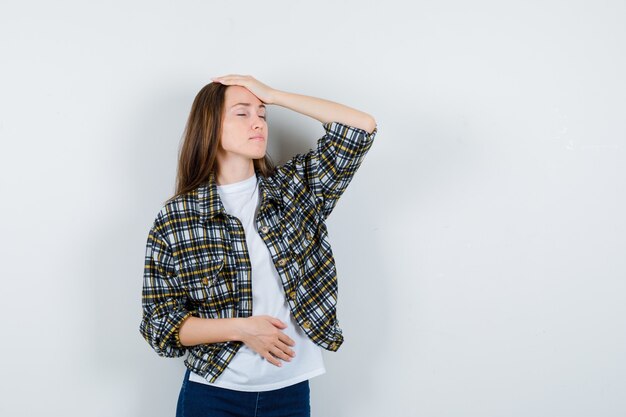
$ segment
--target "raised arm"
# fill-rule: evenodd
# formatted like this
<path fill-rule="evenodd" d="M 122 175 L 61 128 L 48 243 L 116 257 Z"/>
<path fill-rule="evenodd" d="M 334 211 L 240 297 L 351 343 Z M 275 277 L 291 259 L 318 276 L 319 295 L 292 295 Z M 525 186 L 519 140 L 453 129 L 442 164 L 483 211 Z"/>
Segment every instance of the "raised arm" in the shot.
<path fill-rule="evenodd" d="M 364 130 L 370 133 L 376 128 L 376 121 L 372 116 L 366 113 L 348 106 L 324 99 L 282 91 L 272 88 L 262 83 L 251 76 L 231 74 L 225 76 L 212 78 L 213 81 L 228 85 L 240 85 L 245 87 L 249 90 L 265 103 L 278 105 L 311 117 L 323 123 L 337 122 Z"/>

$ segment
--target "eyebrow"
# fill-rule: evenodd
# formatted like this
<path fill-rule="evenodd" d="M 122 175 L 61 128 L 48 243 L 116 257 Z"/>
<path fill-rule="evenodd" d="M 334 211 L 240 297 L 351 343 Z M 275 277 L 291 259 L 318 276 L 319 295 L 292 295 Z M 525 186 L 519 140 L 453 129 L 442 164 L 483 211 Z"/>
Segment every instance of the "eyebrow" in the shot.
<path fill-rule="evenodd" d="M 251 103 L 245 103 L 241 102 L 243 103 L 237 103 L 230 107 L 232 108 L 238 106 L 238 105 L 251 106 Z M 261 104 L 257 107 L 261 108 L 265 108 L 267 107 L 263 104 Z"/>

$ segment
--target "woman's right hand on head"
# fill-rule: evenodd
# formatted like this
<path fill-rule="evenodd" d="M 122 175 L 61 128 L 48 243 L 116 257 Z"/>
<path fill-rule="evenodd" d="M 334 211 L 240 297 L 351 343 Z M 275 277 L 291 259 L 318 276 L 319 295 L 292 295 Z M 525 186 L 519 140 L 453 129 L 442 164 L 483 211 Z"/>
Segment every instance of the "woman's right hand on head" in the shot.
<path fill-rule="evenodd" d="M 246 317 L 238 321 L 238 327 L 241 341 L 253 350 L 258 353 L 271 363 L 277 366 L 283 366 L 279 359 L 290 361 L 292 357 L 295 357 L 295 351 L 289 347 L 295 345 L 294 341 L 279 329 L 284 329 L 288 326 L 279 319 L 266 315 Z"/>
<path fill-rule="evenodd" d="M 264 103 L 269 104 L 274 104 L 274 97 L 277 90 L 261 82 L 250 75 L 230 74 L 218 77 L 212 77 L 211 80 L 226 85 L 238 85 L 246 88 L 256 96 Z"/>

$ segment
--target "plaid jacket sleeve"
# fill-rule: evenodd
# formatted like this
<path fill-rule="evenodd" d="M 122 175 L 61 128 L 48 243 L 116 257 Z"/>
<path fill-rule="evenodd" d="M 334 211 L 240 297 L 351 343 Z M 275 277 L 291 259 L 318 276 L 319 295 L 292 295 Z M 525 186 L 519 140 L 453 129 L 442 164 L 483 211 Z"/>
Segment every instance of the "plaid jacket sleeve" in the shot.
<path fill-rule="evenodd" d="M 149 231 L 145 255 L 145 261 L 143 277 L 142 301 L 143 315 L 140 327 L 141 334 L 159 356 L 168 357 L 181 357 L 188 349 L 180 343 L 178 331 L 182 321 L 193 314 L 185 309 L 185 294 L 175 273 L 171 248 L 163 237 L 154 226 Z"/>
<path fill-rule="evenodd" d="M 315 196 L 319 211 L 325 220 L 332 212 L 339 198 L 343 194 L 372 145 L 378 130 L 378 126 L 370 133 L 364 130 L 337 122 L 323 123 L 325 131 L 324 136 L 317 140 L 316 147 L 305 154 L 298 154 L 279 169 L 286 170 L 288 175 L 292 173 L 302 180 L 311 193 Z"/>

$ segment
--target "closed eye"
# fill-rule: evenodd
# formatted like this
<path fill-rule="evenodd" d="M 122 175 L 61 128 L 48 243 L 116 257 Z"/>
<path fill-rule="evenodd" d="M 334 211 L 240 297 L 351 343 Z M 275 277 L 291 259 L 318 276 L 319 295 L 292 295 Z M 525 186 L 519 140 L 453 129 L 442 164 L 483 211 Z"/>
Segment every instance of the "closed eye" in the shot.
<path fill-rule="evenodd" d="M 237 114 L 237 116 L 248 116 L 245 114 Z M 265 120 L 266 118 L 266 116 L 258 116 L 261 118 Z"/>

